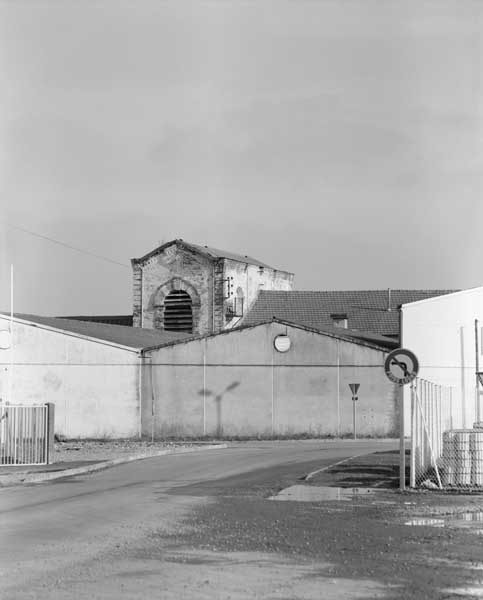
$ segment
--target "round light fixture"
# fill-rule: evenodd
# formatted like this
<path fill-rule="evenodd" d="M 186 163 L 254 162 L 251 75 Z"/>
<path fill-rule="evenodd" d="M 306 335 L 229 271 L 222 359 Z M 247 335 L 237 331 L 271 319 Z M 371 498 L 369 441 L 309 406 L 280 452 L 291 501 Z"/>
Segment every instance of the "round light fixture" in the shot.
<path fill-rule="evenodd" d="M 291 341 L 288 335 L 285 335 L 281 334 L 283 335 L 278 335 L 274 340 L 274 345 L 275 349 L 279 352 L 286 352 L 290 349 L 291 345 Z"/>
<path fill-rule="evenodd" d="M 9 349 L 11 345 L 11 335 L 10 331 L 6 330 L 0 330 L 0 349 Z"/>

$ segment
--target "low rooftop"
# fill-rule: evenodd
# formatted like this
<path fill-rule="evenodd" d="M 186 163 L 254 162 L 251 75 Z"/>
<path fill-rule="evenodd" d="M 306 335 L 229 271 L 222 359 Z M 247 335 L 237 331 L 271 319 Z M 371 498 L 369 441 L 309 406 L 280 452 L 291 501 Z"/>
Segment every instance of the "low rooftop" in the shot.
<path fill-rule="evenodd" d="M 399 336 L 399 314 L 398 307 L 403 304 L 452 293 L 459 290 L 369 290 L 347 291 L 276 291 L 262 290 L 250 311 L 244 319 L 243 324 L 254 324 L 274 317 L 304 324 L 315 328 L 334 325 L 334 319 L 346 316 L 348 329 L 396 338 Z"/>
<path fill-rule="evenodd" d="M 35 326 L 43 326 L 64 332 L 87 337 L 138 350 L 155 345 L 161 345 L 189 337 L 191 334 L 176 332 L 164 331 L 96 322 L 74 320 L 55 317 L 47 317 L 29 314 L 15 313 L 13 319 L 27 322 Z M 10 318 L 7 313 L 0 313 L 6 319 Z"/>

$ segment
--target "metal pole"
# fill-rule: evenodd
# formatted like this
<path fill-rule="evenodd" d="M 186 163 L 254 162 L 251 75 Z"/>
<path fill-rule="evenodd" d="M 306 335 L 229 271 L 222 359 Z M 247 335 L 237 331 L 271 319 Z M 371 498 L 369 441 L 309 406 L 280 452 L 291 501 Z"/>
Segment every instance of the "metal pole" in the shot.
<path fill-rule="evenodd" d="M 356 422 L 356 401 L 354 396 L 352 397 L 353 405 L 353 439 L 355 440 L 357 439 Z"/>
<path fill-rule="evenodd" d="M 476 375 L 475 379 L 476 389 L 476 421 L 480 423 L 480 389 L 478 371 L 479 373 L 479 347 L 478 324 L 478 319 L 475 319 L 475 363 Z"/>
<path fill-rule="evenodd" d="M 410 463 L 410 487 L 413 488 L 415 487 L 415 470 L 416 434 L 416 426 L 415 403 L 415 398 L 414 400 L 416 380 L 411 383 L 411 440 Z"/>
<path fill-rule="evenodd" d="M 275 425 L 274 416 L 274 355 L 273 348 L 272 348 L 271 371 L 271 431 L 272 437 L 274 434 Z"/>
<path fill-rule="evenodd" d="M 149 364 L 150 368 L 150 376 L 151 398 L 151 437 L 151 442 L 154 443 L 155 420 L 155 394 L 154 389 L 153 366 L 153 359 L 152 354 L 149 358 L 150 362 Z"/>
<path fill-rule="evenodd" d="M 405 439 L 404 416 L 404 398 L 403 387 L 402 384 L 399 388 L 400 426 L 400 487 L 399 485 L 401 491 L 404 491 L 406 487 L 405 468 Z"/>
<path fill-rule="evenodd" d="M 449 395 L 450 415 L 450 429 L 453 429 L 453 409 L 452 398 L 453 386 L 450 386 L 449 391 Z"/>
<path fill-rule="evenodd" d="M 204 341 L 203 352 L 203 435 L 206 436 L 206 342 L 206 337 Z"/>
<path fill-rule="evenodd" d="M 340 414 L 340 342 L 337 338 L 336 347 L 337 345 L 337 434 L 340 438 L 341 423 Z"/>
<path fill-rule="evenodd" d="M 400 490 L 405 490 L 406 485 L 405 482 L 405 461 L 404 418 L 404 399 L 403 386 L 399 386 L 399 406 L 400 428 L 400 446 L 399 450 L 400 456 Z M 404 319 L 402 306 L 399 306 L 399 343 L 402 348 L 403 345 L 403 331 Z"/>
<path fill-rule="evenodd" d="M 7 401 L 12 402 L 13 374 L 13 354 L 14 350 L 13 339 L 13 302 L 14 294 L 13 290 L 14 286 L 14 267 L 11 263 L 10 272 L 10 333 L 9 364 L 7 384 Z"/>

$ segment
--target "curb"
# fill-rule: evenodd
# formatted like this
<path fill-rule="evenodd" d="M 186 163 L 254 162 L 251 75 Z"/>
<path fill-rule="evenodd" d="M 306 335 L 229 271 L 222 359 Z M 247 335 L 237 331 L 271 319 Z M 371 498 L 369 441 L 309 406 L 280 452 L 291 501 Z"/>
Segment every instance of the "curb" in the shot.
<path fill-rule="evenodd" d="M 36 483 L 100 471 L 115 466 L 139 460 L 174 454 L 184 454 L 208 450 L 223 449 L 229 448 L 227 444 L 215 444 L 199 447 L 185 447 L 162 450 L 156 453 L 148 453 L 133 455 L 101 462 L 96 464 L 50 472 L 26 474 L 22 473 L 0 476 L 0 489 L 17 485 Z M 1 481 L 3 477 L 9 478 L 6 482 Z"/>

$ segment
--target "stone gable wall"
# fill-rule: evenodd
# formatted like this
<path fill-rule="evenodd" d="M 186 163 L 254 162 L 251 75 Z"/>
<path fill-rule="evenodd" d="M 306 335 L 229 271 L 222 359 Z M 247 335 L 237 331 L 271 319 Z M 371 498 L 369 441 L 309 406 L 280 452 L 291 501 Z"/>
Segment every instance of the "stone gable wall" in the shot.
<path fill-rule="evenodd" d="M 149 328 L 163 328 L 162 308 L 165 296 L 172 290 L 180 289 L 189 293 L 192 299 L 193 317 L 193 333 L 198 334 L 208 333 L 212 331 L 212 283 L 213 271 L 212 262 L 207 258 L 176 244 L 164 249 L 161 253 L 153 256 L 141 263 L 134 263 L 133 268 L 133 326 Z"/>
<path fill-rule="evenodd" d="M 216 332 L 236 326 L 240 322 L 242 317 L 231 314 L 229 310 L 239 288 L 244 298 L 243 317 L 247 314 L 261 289 L 274 290 L 291 290 L 293 286 L 293 274 L 223 258 L 213 260 L 179 244 L 175 243 L 142 262 L 133 262 L 133 325 L 139 327 L 163 329 L 164 298 L 171 290 L 180 289 L 186 291 L 192 299 L 193 319 L 193 334 L 202 334 Z"/>

